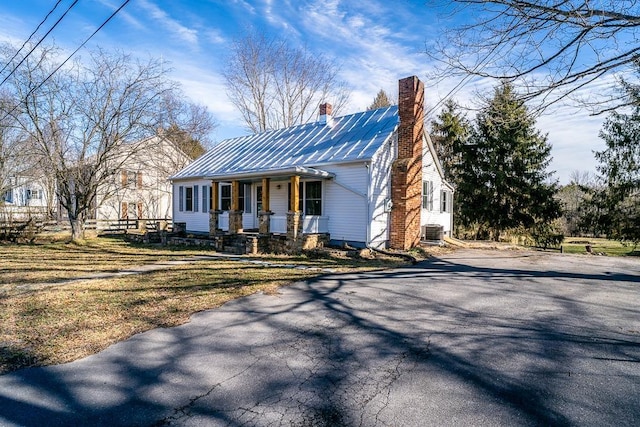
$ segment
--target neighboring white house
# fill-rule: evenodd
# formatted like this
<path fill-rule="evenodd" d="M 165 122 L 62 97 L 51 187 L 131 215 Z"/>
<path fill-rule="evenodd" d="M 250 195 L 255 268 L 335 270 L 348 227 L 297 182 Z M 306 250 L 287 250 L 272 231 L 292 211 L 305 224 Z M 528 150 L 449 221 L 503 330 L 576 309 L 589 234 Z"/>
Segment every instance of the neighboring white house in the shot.
<path fill-rule="evenodd" d="M 95 219 L 102 220 L 133 219 L 160 219 L 171 218 L 172 212 L 172 188 L 168 178 L 192 161 L 178 146 L 163 136 L 154 136 L 140 141 L 124 144 L 117 159 L 119 166 L 113 180 L 98 188 L 96 200 Z"/>
<path fill-rule="evenodd" d="M 427 226 L 441 227 L 444 234 L 450 234 L 453 188 L 443 180 L 443 172 L 429 137 L 424 131 L 424 85 L 414 76 L 399 81 L 399 105 L 332 118 L 330 105 L 323 104 L 317 122 L 221 141 L 201 157 L 171 177 L 173 188 L 173 223 L 185 223 L 187 232 L 213 234 L 220 231 L 236 234 L 251 231 L 273 234 L 286 234 L 299 225 L 302 234 L 328 233 L 333 243 L 348 243 L 355 246 L 387 247 L 407 249 L 418 244 Z"/>
<path fill-rule="evenodd" d="M 24 174 L 19 176 L 13 176 L 9 178 L 9 188 L 1 195 L 0 204 L 0 221 L 25 220 L 32 217 L 39 218 L 46 218 L 49 210 L 47 201 L 54 196 L 49 194 L 46 187 L 42 181 L 36 178 Z"/>

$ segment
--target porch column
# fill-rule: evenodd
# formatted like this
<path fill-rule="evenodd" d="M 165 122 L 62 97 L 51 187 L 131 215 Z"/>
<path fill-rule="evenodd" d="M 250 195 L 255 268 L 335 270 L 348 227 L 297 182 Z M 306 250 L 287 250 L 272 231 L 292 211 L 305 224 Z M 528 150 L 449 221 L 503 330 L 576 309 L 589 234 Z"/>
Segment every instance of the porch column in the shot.
<path fill-rule="evenodd" d="M 302 227 L 302 213 L 298 210 L 300 197 L 299 190 L 300 176 L 291 176 L 290 182 L 291 186 L 291 203 L 290 208 L 287 214 L 287 236 L 289 251 L 293 253 L 299 252 L 301 247 Z"/>
<path fill-rule="evenodd" d="M 210 211 L 209 224 L 209 236 L 212 237 L 219 233 L 219 216 L 221 212 L 219 209 L 219 183 L 216 181 L 211 181 L 212 191 L 211 193 L 212 207 Z"/>
<path fill-rule="evenodd" d="M 242 211 L 239 210 L 240 203 L 239 202 L 239 195 L 240 181 L 232 181 L 231 190 L 231 198 L 232 196 L 231 205 L 231 209 L 229 212 L 229 233 L 234 234 L 240 233 L 243 231 L 242 220 Z"/>
<path fill-rule="evenodd" d="M 290 177 L 291 191 L 291 204 L 288 211 L 294 212 L 298 212 L 299 201 L 300 197 L 299 191 L 300 177 L 295 175 Z"/>
<path fill-rule="evenodd" d="M 261 201 L 262 205 L 262 210 L 258 212 L 259 222 L 259 234 L 270 234 L 270 218 L 273 213 L 270 210 L 270 178 L 262 178 L 262 197 Z"/>

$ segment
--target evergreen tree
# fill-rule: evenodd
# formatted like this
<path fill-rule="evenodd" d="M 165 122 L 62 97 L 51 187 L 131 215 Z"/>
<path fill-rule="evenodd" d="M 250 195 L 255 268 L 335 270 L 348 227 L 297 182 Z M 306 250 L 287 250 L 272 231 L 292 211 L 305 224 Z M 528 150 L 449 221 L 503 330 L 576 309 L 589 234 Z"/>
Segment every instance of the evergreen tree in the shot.
<path fill-rule="evenodd" d="M 535 128 L 535 120 L 530 114 L 509 83 L 503 83 L 496 89 L 493 97 L 477 116 L 475 126 L 467 143 L 462 146 L 460 174 L 457 198 L 461 212 L 460 219 L 465 226 L 479 225 L 479 231 L 490 232 L 493 239 L 497 241 L 505 230 L 519 228 L 527 230 L 533 235 L 548 233 L 552 222 L 560 216 L 560 204 L 554 197 L 557 190 L 555 184 L 547 183 L 551 176 L 546 170 L 549 164 L 551 147 L 547 142 L 547 138 Z"/>
<path fill-rule="evenodd" d="M 623 86 L 628 102 L 634 109 L 628 114 L 614 112 L 604 123 L 600 136 L 605 142 L 607 147 L 604 151 L 595 153 L 600 163 L 598 169 L 602 176 L 606 185 L 602 193 L 598 196 L 601 201 L 600 206 L 605 208 L 606 212 L 600 225 L 606 228 L 610 237 L 623 241 L 630 241 L 636 244 L 640 242 L 640 86 L 630 84 L 623 81 Z"/>
<path fill-rule="evenodd" d="M 392 103 L 389 97 L 386 92 L 382 89 L 378 92 L 378 93 L 374 99 L 373 103 L 367 107 L 367 110 L 372 110 L 385 107 L 388 107 L 392 105 Z"/>
<path fill-rule="evenodd" d="M 464 146 L 470 134 L 471 125 L 454 100 L 447 100 L 441 112 L 431 124 L 432 131 L 431 136 L 439 159 L 443 167 L 446 180 L 457 186 L 458 182 L 457 170 L 460 165 Z"/>
<path fill-rule="evenodd" d="M 206 150 L 200 141 L 194 138 L 185 130 L 173 123 L 165 132 L 165 137 L 178 146 L 182 151 L 192 159 L 196 159 L 206 152 Z"/>

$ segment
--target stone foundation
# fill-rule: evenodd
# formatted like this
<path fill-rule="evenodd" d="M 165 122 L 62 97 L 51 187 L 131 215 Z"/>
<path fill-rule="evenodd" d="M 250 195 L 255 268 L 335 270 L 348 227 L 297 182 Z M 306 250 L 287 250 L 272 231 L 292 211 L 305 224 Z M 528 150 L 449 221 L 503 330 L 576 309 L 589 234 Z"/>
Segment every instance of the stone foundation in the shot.
<path fill-rule="evenodd" d="M 178 245 L 209 247 L 216 251 L 241 255 L 246 254 L 271 253 L 280 254 L 297 254 L 305 250 L 323 247 L 328 245 L 330 239 L 328 233 L 320 233 L 318 234 L 310 234 L 300 235 L 297 240 L 292 241 L 285 235 L 228 234 L 212 236 L 208 238 L 204 237 L 188 237 L 172 236 L 168 238 L 168 243 Z"/>

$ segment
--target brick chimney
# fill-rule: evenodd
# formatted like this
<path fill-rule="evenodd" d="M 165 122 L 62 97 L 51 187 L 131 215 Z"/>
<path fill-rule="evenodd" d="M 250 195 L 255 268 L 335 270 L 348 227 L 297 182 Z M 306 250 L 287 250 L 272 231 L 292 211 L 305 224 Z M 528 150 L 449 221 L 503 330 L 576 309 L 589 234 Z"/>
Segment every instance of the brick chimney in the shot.
<path fill-rule="evenodd" d="M 422 159 L 424 124 L 424 85 L 415 75 L 399 80 L 398 110 L 400 122 L 398 129 L 398 156 L 392 165 L 391 180 L 391 197 L 393 204 L 390 223 L 390 248 L 406 250 L 418 245 L 420 238 L 421 207 L 422 191 Z"/>
<path fill-rule="evenodd" d="M 328 103 L 324 103 L 320 105 L 320 123 L 328 125 L 330 127 L 334 126 L 333 125 L 332 109 L 332 105 Z"/>

